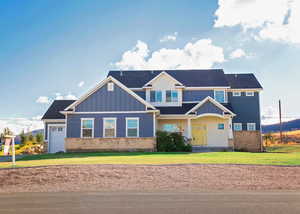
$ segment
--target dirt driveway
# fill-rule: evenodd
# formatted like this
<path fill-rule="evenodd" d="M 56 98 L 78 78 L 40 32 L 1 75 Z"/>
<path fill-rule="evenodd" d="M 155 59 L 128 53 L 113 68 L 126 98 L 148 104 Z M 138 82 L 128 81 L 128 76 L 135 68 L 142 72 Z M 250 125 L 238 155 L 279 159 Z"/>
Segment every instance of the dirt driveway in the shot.
<path fill-rule="evenodd" d="M 300 167 L 268 166 L 232 165 L 181 165 L 159 166 L 125 165 L 77 165 L 73 166 L 56 166 L 29 168 L 9 169 L 0 169 L 0 192 L 49 192 L 72 191 L 170 191 L 174 190 L 181 191 L 199 191 L 222 190 L 300 190 Z"/>

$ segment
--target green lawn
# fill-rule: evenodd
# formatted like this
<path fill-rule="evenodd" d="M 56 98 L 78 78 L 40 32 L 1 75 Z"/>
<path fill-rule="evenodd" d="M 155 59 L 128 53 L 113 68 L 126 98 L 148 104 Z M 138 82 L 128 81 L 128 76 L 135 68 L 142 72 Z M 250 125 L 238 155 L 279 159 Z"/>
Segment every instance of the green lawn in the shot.
<path fill-rule="evenodd" d="M 268 147 L 267 148 L 267 152 L 276 152 L 285 153 L 296 152 L 300 152 L 300 145 L 276 145 Z"/>
<path fill-rule="evenodd" d="M 300 152 L 286 153 L 256 153 L 234 152 L 217 152 L 213 153 L 80 153 L 58 154 L 48 154 L 29 156 L 23 158 L 17 161 L 17 167 L 41 166 L 52 165 L 84 164 L 157 164 L 190 164 L 194 163 L 215 164 L 257 164 L 280 165 L 300 165 Z M 4 168 L 11 167 L 11 163 L 6 163 L 0 162 L 0 168 Z"/>

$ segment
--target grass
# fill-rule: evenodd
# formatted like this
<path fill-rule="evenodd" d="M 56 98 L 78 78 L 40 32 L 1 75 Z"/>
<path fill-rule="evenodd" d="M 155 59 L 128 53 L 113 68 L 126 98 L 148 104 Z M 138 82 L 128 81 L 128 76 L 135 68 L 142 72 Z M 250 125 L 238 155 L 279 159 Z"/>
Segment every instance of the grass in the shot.
<path fill-rule="evenodd" d="M 300 165 L 300 152 L 288 153 L 256 153 L 234 152 L 216 152 L 214 153 L 79 153 L 57 154 L 47 154 L 30 156 L 24 157 L 17 161 L 17 167 L 27 167 L 38 166 L 57 165 L 86 164 L 154 164 L 152 165 L 161 164 L 191 164 L 195 163 L 202 164 L 255 164 L 278 165 Z M 0 168 L 7 168 L 11 167 L 11 163 L 0 162 Z"/>
<path fill-rule="evenodd" d="M 267 152 L 273 152 L 286 153 L 299 152 L 300 154 L 300 145 L 275 145 L 267 147 Z"/>

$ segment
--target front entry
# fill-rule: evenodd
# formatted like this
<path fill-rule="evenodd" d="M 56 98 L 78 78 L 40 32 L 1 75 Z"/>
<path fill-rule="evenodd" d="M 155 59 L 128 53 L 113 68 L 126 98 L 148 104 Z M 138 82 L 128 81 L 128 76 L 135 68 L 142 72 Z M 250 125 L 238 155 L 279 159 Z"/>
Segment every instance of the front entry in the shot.
<path fill-rule="evenodd" d="M 49 153 L 64 152 L 65 150 L 64 142 L 65 136 L 65 126 L 50 126 L 49 129 Z"/>
<path fill-rule="evenodd" d="M 192 126 L 192 145 L 195 146 L 206 146 L 207 144 L 207 126 L 203 124 L 196 124 Z"/>

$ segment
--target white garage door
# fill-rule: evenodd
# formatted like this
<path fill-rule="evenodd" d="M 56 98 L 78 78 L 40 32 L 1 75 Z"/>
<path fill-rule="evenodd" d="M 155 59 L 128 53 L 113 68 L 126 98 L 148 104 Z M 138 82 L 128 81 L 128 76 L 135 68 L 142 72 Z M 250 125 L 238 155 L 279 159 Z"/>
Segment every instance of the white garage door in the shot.
<path fill-rule="evenodd" d="M 53 126 L 49 127 L 49 153 L 53 153 L 65 151 L 64 143 L 65 139 L 65 126 Z"/>

